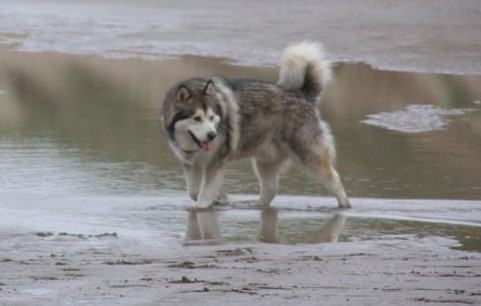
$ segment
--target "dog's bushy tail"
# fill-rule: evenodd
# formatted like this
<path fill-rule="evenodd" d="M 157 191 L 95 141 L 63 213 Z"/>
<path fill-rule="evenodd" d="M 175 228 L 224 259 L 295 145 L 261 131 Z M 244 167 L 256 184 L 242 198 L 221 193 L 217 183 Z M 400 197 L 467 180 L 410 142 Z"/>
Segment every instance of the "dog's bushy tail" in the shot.
<path fill-rule="evenodd" d="M 331 79 L 331 66 L 329 62 L 325 60 L 325 56 L 322 44 L 318 42 L 306 41 L 293 44 L 287 47 L 284 52 L 280 62 L 280 75 L 278 85 L 288 90 L 299 90 L 303 92 L 308 100 L 315 102 L 319 100 L 318 98 Z"/>

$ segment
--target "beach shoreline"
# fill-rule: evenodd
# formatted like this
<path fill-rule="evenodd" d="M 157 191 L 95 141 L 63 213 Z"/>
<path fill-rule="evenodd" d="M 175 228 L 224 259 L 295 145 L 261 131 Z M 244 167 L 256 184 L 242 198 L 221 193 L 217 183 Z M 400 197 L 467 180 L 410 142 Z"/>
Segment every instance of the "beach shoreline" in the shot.
<path fill-rule="evenodd" d="M 220 4 L 216 1 L 204 1 L 201 6 L 194 0 L 161 3 L 151 0 L 137 2 L 125 0 L 113 2 L 102 0 L 67 4 L 63 1 L 50 0 L 40 3 L 30 0 L 8 0 L 0 14 L 0 19 L 8 21 L 0 24 L 0 43 L 16 50 L 31 52 L 50 51 L 69 54 L 90 55 L 122 59 L 131 58 L 160 59 L 169 56 L 189 55 L 227 58 L 237 64 L 248 65 L 275 65 L 282 51 L 288 44 L 307 39 L 323 42 L 328 51 L 329 59 L 335 62 L 363 62 L 381 70 L 473 75 L 481 75 L 480 34 L 481 21 L 479 17 L 480 3 L 474 0 L 458 1 L 409 1 L 401 3 L 389 0 L 352 1 L 348 3 L 304 0 L 300 2 L 276 1 L 225 3 Z"/>

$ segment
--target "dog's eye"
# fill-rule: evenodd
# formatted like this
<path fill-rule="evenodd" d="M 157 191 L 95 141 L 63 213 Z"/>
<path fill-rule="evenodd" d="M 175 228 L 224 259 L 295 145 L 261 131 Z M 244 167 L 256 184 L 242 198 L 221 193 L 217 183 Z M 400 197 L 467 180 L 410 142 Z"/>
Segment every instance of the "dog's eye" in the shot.
<path fill-rule="evenodd" d="M 214 116 L 213 115 L 208 119 L 211 121 L 215 120 L 214 119 Z"/>
<path fill-rule="evenodd" d="M 200 116 L 196 116 L 192 119 L 195 121 L 200 122 L 201 120 Z"/>

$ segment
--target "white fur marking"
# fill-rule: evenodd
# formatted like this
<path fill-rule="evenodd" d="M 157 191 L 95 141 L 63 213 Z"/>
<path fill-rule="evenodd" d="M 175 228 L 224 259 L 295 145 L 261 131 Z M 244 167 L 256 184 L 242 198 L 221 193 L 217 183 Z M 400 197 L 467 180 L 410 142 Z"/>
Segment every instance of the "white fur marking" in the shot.
<path fill-rule="evenodd" d="M 322 44 L 318 42 L 304 41 L 299 43 L 293 44 L 287 47 L 284 52 L 280 62 L 280 75 L 278 85 L 291 90 L 300 89 L 303 85 L 307 67 L 310 64 L 315 65 L 316 69 L 319 73 L 321 83 L 323 87 L 327 85 L 331 78 L 331 67 L 329 62 L 325 60 L 325 53 Z"/>

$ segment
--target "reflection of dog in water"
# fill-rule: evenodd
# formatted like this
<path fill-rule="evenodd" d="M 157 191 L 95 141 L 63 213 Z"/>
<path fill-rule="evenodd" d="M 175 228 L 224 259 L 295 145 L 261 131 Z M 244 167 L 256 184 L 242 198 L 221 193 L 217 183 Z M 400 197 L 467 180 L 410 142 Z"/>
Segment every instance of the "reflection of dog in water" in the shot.
<path fill-rule="evenodd" d="M 204 210 L 191 210 L 188 214 L 188 221 L 186 235 L 186 244 L 214 244 L 221 243 L 223 239 L 218 225 L 217 212 L 213 209 L 208 209 Z M 263 242 L 270 243 L 292 243 L 280 235 L 278 229 L 278 213 L 276 209 L 263 209 L 261 213 L 259 226 L 258 239 Z M 334 215 L 327 219 L 322 227 L 314 233 L 309 233 L 309 239 L 304 243 L 326 243 L 338 241 L 339 235 L 345 223 L 345 215 L 336 212 Z"/>
<path fill-rule="evenodd" d="M 196 242 L 200 242 L 203 244 L 216 244 L 221 242 L 222 238 L 220 230 L 218 225 L 217 214 L 216 210 L 212 209 L 192 210 L 188 211 L 188 218 L 186 234 L 186 244 L 192 244 Z"/>
<path fill-rule="evenodd" d="M 203 78 L 195 78 L 183 81 L 172 87 L 166 96 L 161 116 L 170 147 L 182 164 L 190 197 L 196 201 L 197 208 L 208 208 L 213 202 L 225 200 L 225 196 L 219 191 L 225 165 L 232 160 L 244 158 L 252 158 L 254 167 L 260 182 L 261 192 L 258 205 L 268 207 L 277 192 L 279 176 L 286 162 L 290 160 L 299 164 L 316 179 L 322 182 L 329 191 L 336 196 L 339 207 L 350 207 L 350 203 L 335 167 L 335 151 L 333 138 L 327 123 L 321 120 L 319 112 L 320 97 L 330 79 L 331 71 L 329 63 L 325 61 L 321 45 L 313 42 L 302 42 L 288 47 L 285 51 L 280 64 L 280 75 L 277 84 L 256 80 L 233 80 L 219 77 Z"/>
<path fill-rule="evenodd" d="M 278 212 L 274 209 L 266 209 L 261 212 L 261 218 L 258 237 L 260 241 L 268 243 L 289 243 L 289 240 L 278 233 Z M 339 235 L 344 226 L 345 216 L 339 213 L 335 213 L 334 215 L 327 219 L 322 227 L 315 233 L 308 235 L 309 237 L 306 243 L 326 243 L 338 241 Z"/>

